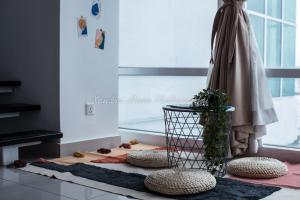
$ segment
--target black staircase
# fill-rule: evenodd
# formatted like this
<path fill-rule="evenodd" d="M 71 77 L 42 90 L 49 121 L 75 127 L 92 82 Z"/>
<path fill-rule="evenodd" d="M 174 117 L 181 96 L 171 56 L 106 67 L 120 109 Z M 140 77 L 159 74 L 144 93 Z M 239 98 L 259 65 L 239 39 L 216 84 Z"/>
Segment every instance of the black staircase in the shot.
<path fill-rule="evenodd" d="M 57 131 L 39 130 L 32 130 L 28 131 L 7 133 L 0 133 L 0 152 L 3 154 L 4 150 L 2 148 L 13 145 L 21 145 L 28 144 L 36 142 L 43 142 L 49 140 L 50 141 L 56 140 L 62 138 L 62 133 Z M 22 117 L 22 113 L 27 112 L 37 112 L 42 109 L 40 105 L 17 103 L 12 104 L 10 103 L 5 104 L 1 103 L 0 106 L 0 120 L 4 118 Z M 0 81 L 0 93 L 13 93 L 17 87 L 21 86 L 21 81 Z M 0 155 L 2 158 L 4 155 Z M 3 165 L 3 160 L 2 163 Z"/>
<path fill-rule="evenodd" d="M 35 130 L 31 131 L 28 131 L 20 132 L 5 134 L 1 134 L 0 141 L 0 146 L 17 145 L 15 144 L 29 143 L 34 142 L 43 141 L 51 139 L 57 139 L 62 137 L 62 133 L 53 131 Z"/>
<path fill-rule="evenodd" d="M 0 87 L 17 87 L 21 86 L 21 82 L 19 81 L 0 81 Z"/>
<path fill-rule="evenodd" d="M 18 104 L 0 104 L 0 114 L 23 112 L 33 111 L 37 111 L 41 109 L 41 107 L 40 105 L 26 104 L 22 104 L 16 103 Z"/>
<path fill-rule="evenodd" d="M 21 82 L 19 81 L 0 81 L 0 93 L 10 93 L 14 91 L 14 89 L 21 86 Z"/>

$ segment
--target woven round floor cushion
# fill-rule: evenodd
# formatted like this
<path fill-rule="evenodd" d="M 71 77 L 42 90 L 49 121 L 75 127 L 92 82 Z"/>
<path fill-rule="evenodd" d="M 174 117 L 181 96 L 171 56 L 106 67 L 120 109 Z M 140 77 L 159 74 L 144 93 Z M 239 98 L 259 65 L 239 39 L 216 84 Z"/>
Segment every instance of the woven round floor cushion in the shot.
<path fill-rule="evenodd" d="M 142 151 L 135 151 L 128 153 L 127 160 L 128 163 L 136 166 L 150 168 L 163 168 L 168 167 L 168 164 L 167 151 L 163 150 L 146 150 Z"/>
<path fill-rule="evenodd" d="M 241 177 L 252 178 L 274 178 L 282 176 L 287 174 L 288 170 L 286 165 L 282 162 L 278 160 L 270 158 L 262 157 L 246 157 L 248 158 L 243 158 L 234 160 L 229 162 L 228 165 L 227 169 L 230 174 Z"/>
<path fill-rule="evenodd" d="M 156 192 L 168 195 L 183 195 L 194 194 L 204 192 L 213 189 L 216 185 L 216 180 L 214 176 L 207 172 L 198 170 L 183 170 L 169 169 L 160 170 L 152 173 L 153 174 L 148 175 L 144 181 L 145 186 L 150 190 Z"/>

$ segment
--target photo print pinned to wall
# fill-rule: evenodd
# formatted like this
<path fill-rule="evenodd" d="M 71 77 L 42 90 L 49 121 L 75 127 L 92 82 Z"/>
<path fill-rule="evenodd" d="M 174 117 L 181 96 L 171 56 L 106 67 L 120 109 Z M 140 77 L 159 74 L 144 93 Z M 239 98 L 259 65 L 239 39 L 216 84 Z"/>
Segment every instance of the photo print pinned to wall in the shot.
<path fill-rule="evenodd" d="M 88 35 L 87 26 L 87 19 L 85 17 L 81 16 L 81 17 L 77 19 L 77 25 L 78 33 L 79 37 L 83 37 Z"/>
<path fill-rule="evenodd" d="M 102 1 L 100 0 L 92 0 L 92 4 L 91 11 L 92 16 L 96 17 L 97 18 L 101 16 L 102 10 Z"/>
<path fill-rule="evenodd" d="M 96 29 L 95 45 L 95 49 L 96 48 L 103 50 L 105 45 L 105 31 L 104 31 L 101 29 Z"/>

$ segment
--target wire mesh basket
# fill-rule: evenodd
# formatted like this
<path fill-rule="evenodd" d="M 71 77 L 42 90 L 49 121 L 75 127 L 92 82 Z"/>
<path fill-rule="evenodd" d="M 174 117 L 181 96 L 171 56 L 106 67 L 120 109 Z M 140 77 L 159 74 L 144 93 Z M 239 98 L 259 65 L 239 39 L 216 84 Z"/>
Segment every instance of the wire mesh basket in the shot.
<path fill-rule="evenodd" d="M 226 173 L 227 162 L 228 158 L 229 140 L 230 129 L 228 129 L 227 134 L 227 142 L 222 146 L 218 146 L 219 150 L 223 152 L 222 155 L 226 155 L 221 157 L 214 157 L 208 161 L 204 156 L 205 150 L 202 140 L 203 135 L 205 126 L 200 125 L 201 117 L 201 112 L 194 107 L 187 105 L 177 105 L 175 106 L 169 106 L 163 107 L 164 115 L 165 126 L 166 142 L 168 154 L 168 163 L 170 168 L 183 168 L 200 169 L 205 170 L 211 173 L 216 176 L 221 177 L 225 175 Z M 229 106 L 227 110 L 229 114 L 228 117 L 230 117 L 230 112 L 235 109 Z"/>

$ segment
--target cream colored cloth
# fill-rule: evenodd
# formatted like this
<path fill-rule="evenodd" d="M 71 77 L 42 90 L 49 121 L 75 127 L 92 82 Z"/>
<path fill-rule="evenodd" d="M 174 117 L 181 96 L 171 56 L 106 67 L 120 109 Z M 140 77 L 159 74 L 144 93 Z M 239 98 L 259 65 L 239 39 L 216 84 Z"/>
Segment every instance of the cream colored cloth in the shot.
<path fill-rule="evenodd" d="M 244 0 L 224 0 L 224 4 L 217 12 L 214 22 L 212 34 L 212 58 L 208 76 L 208 88 L 213 89 L 220 89 L 226 92 L 230 97 L 230 104 L 234 106 L 236 110 L 232 115 L 231 152 L 233 156 L 243 154 L 247 152 L 256 153 L 258 146 L 257 140 L 267 133 L 265 125 L 278 121 L 274 108 L 270 91 L 268 87 L 263 64 L 258 50 L 257 43 L 246 12 L 243 10 Z"/>

